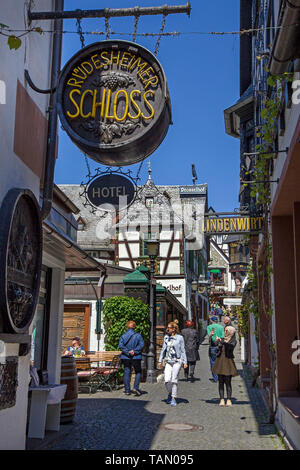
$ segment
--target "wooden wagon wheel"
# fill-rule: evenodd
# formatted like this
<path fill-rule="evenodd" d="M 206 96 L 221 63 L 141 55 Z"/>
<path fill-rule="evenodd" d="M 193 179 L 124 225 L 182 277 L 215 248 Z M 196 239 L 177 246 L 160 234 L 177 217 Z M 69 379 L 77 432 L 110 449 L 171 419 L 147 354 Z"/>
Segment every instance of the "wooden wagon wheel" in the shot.
<path fill-rule="evenodd" d="M 10 333 L 26 333 L 34 316 L 39 294 L 42 256 L 42 229 L 39 205 L 33 193 L 28 189 L 20 189 L 14 188 L 9 191 L 3 201 L 1 208 L 0 231 L 0 310 L 3 321 L 4 331 Z"/>

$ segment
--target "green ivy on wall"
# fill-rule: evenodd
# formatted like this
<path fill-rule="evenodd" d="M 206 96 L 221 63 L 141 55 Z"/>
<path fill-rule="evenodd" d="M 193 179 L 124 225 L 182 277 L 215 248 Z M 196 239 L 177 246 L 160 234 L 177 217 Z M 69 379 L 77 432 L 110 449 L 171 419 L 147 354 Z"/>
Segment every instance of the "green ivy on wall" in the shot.
<path fill-rule="evenodd" d="M 140 300 L 125 296 L 121 297 L 117 296 L 105 300 L 103 311 L 103 316 L 105 332 L 106 336 L 105 347 L 107 351 L 119 349 L 118 345 L 121 335 L 127 331 L 126 327 L 126 323 L 131 320 L 136 321 L 136 331 L 141 334 L 145 342 L 149 340 L 150 329 L 149 310 L 149 306 L 145 304 Z"/>

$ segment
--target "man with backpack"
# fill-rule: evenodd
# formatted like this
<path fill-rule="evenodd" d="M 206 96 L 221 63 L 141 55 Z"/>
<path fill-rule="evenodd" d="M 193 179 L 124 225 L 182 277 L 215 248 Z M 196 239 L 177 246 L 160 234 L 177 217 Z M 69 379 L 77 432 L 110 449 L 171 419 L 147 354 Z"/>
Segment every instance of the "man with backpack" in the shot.
<path fill-rule="evenodd" d="M 141 369 L 142 351 L 144 347 L 144 341 L 141 335 L 135 331 L 136 325 L 135 321 L 128 321 L 126 325 L 127 329 L 126 333 L 122 335 L 119 341 L 119 347 L 122 351 L 121 358 L 122 362 L 124 365 L 124 379 L 125 395 L 130 395 L 131 393 L 130 387 L 131 371 L 132 365 L 135 371 L 135 378 L 133 392 L 136 396 L 140 396 L 141 392 L 139 388 L 141 377 Z"/>

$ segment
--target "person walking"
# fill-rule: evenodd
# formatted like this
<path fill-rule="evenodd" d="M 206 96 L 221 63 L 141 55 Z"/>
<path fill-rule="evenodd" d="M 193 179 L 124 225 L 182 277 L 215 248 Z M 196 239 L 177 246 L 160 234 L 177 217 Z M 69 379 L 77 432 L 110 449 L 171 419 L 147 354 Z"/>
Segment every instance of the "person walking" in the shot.
<path fill-rule="evenodd" d="M 199 351 L 200 341 L 200 337 L 199 332 L 195 329 L 193 320 L 186 320 L 185 323 L 185 328 L 181 332 L 182 337 L 183 335 L 184 340 L 187 362 L 188 366 L 184 369 L 184 374 L 187 382 L 190 374 L 191 382 L 194 382 L 194 373 L 195 369 L 196 361 L 200 360 Z"/>
<path fill-rule="evenodd" d="M 218 305 L 218 306 L 215 311 L 215 312 L 219 319 L 219 323 L 221 323 L 222 319 L 223 311 L 220 305 Z"/>
<path fill-rule="evenodd" d="M 178 321 L 168 323 L 167 334 L 164 336 L 163 345 L 159 359 L 158 367 L 161 368 L 163 359 L 165 362 L 164 381 L 168 394 L 167 403 L 173 406 L 177 406 L 176 397 L 177 399 L 178 377 L 182 363 L 184 368 L 188 368 L 183 336 L 182 337 L 179 333 Z"/>
<path fill-rule="evenodd" d="M 229 316 L 225 316 L 223 321 L 226 328 L 226 326 L 232 326 L 232 322 L 230 317 Z"/>
<path fill-rule="evenodd" d="M 135 321 L 128 321 L 126 325 L 127 331 L 121 337 L 119 341 L 119 347 L 122 351 L 121 358 L 122 362 L 124 365 L 124 385 L 125 389 L 124 391 L 125 395 L 131 395 L 130 385 L 131 373 L 132 365 L 135 372 L 135 378 L 133 392 L 136 396 L 140 396 L 141 392 L 139 388 L 141 377 L 141 369 L 142 351 L 144 347 L 144 341 L 141 335 L 135 331 L 136 325 Z"/>
<path fill-rule="evenodd" d="M 225 406 L 224 395 L 224 383 L 226 387 L 227 399 L 226 406 L 232 406 L 231 397 L 232 399 L 232 390 L 231 381 L 232 377 L 237 376 L 238 374 L 234 361 L 233 351 L 236 344 L 235 334 L 236 332 L 235 328 L 231 326 L 227 326 L 225 329 L 225 338 L 216 337 L 219 344 L 219 351 L 214 365 L 212 371 L 218 375 L 220 401 L 219 406 Z"/>
<path fill-rule="evenodd" d="M 224 330 L 223 326 L 218 323 L 218 319 L 216 316 L 212 316 L 211 318 L 210 316 L 210 324 L 207 328 L 207 332 L 209 341 L 209 347 L 208 351 L 210 363 L 211 371 L 212 371 L 217 356 L 218 346 L 217 337 L 222 338 L 224 338 Z M 212 376 L 209 380 L 213 382 L 218 382 L 218 375 L 212 372 Z"/>

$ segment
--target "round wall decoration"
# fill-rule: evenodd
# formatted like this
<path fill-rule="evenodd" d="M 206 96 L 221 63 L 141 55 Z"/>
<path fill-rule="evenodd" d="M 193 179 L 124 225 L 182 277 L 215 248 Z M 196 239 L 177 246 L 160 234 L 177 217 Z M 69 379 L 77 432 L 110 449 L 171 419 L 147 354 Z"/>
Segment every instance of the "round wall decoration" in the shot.
<path fill-rule="evenodd" d="M 8 192 L 3 201 L 1 208 L 0 231 L 0 307 L 2 328 L 5 332 L 14 333 L 23 333 L 27 331 L 34 316 L 39 294 L 42 256 L 42 229 L 39 205 L 34 195 L 30 190 L 14 188 Z"/>
<path fill-rule="evenodd" d="M 146 49 L 132 42 L 107 40 L 87 46 L 74 55 L 66 64 L 61 74 L 58 89 L 58 110 L 62 126 L 74 143 L 86 154 L 97 162 L 110 166 L 122 166 L 134 164 L 144 159 L 154 152 L 164 138 L 171 122 L 171 108 L 167 84 L 164 72 L 160 64 L 154 55 Z"/>

